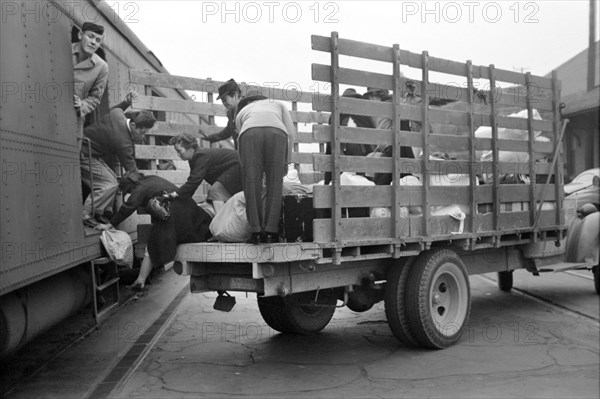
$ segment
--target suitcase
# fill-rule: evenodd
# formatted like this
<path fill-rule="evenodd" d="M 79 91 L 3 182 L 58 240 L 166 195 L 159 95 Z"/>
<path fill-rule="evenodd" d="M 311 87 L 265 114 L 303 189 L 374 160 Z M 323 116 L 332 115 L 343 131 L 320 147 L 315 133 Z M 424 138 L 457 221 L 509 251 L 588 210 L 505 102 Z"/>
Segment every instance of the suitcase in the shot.
<path fill-rule="evenodd" d="M 297 195 L 287 195 L 283 196 L 280 224 L 280 235 L 285 242 L 313 242 L 313 220 L 315 217 L 315 210 L 313 207 L 313 199 L 312 195 L 302 194 Z"/>
<path fill-rule="evenodd" d="M 284 195 L 282 201 L 282 205 L 279 234 L 285 242 L 313 242 L 313 220 L 316 218 L 331 218 L 331 209 L 313 209 L 313 198 L 312 194 L 299 194 L 297 195 Z M 342 208 L 342 218 L 366 217 L 370 217 L 370 208 Z"/>

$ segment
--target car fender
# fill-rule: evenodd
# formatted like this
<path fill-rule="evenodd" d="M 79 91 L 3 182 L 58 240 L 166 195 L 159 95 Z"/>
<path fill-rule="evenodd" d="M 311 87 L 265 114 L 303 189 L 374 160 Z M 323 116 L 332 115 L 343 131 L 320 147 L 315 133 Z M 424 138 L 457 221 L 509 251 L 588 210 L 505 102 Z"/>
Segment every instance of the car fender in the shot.
<path fill-rule="evenodd" d="M 575 218 L 571 223 L 568 232 L 566 245 L 565 260 L 569 262 L 588 262 L 594 265 L 598 265 L 600 252 L 600 212 L 594 212 L 582 218 Z"/>

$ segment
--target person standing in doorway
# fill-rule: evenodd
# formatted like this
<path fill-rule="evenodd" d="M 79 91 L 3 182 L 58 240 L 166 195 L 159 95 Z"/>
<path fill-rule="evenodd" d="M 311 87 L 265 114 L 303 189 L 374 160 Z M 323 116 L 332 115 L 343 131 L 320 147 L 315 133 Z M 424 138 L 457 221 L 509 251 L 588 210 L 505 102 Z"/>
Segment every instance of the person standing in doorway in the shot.
<path fill-rule="evenodd" d="M 94 111 L 100 103 L 107 84 L 109 70 L 108 65 L 96 52 L 100 47 L 104 38 L 104 27 L 90 22 L 85 22 L 81 30 L 78 35 L 79 41 L 72 44 L 72 52 L 74 75 L 74 105 L 78 118 L 78 134 L 81 135 L 85 118 L 89 114 Z"/>

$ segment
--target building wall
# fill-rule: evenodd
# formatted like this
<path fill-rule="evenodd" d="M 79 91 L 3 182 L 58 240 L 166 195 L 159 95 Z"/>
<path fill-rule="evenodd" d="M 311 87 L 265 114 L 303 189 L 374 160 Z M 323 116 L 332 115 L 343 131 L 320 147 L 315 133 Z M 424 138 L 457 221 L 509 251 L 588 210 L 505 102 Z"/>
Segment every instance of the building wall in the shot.
<path fill-rule="evenodd" d="M 569 182 L 580 173 L 585 170 L 597 167 L 600 165 L 599 149 L 600 145 L 599 137 L 600 133 L 599 128 L 599 117 L 600 119 L 599 107 L 592 110 L 570 117 L 565 134 L 566 154 L 565 182 Z"/>
<path fill-rule="evenodd" d="M 586 49 L 556 68 L 558 78 L 562 83 L 561 97 L 565 97 L 573 94 L 587 91 L 588 56 L 588 49 Z M 596 58 L 595 63 L 596 66 L 595 71 L 594 87 L 600 85 L 600 42 L 595 43 L 596 49 L 595 54 Z"/>

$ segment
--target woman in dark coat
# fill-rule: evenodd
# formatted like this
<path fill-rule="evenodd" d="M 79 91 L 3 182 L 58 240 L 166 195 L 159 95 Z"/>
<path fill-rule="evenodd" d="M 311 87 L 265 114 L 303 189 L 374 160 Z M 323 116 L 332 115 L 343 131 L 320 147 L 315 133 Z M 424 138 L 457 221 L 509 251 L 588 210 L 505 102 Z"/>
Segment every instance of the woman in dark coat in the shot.
<path fill-rule="evenodd" d="M 148 204 L 151 199 L 176 190 L 176 186 L 172 183 L 159 176 L 145 176 L 139 172 L 131 172 L 124 175 L 119 181 L 119 188 L 126 194 L 130 194 L 127 200 L 111 219 L 109 224 L 98 225 L 97 229 L 104 230 L 111 229 L 118 225 L 126 219 L 140 207 L 146 208 L 150 214 L 152 226 L 147 244 L 147 250 L 143 260 L 138 277 L 132 286 L 134 290 L 140 291 L 144 289 L 146 279 L 153 268 L 170 262 L 174 259 L 177 245 L 186 243 L 207 241 L 211 236 L 209 229 L 211 217 L 189 197 L 176 198 L 170 202 L 170 215 L 165 221 L 153 213 Z"/>
<path fill-rule="evenodd" d="M 183 134 L 174 138 L 171 142 L 180 158 L 189 162 L 190 174 L 185 184 L 175 191 L 174 197 L 192 197 L 200 184 L 204 181 L 211 185 L 206 200 L 213 205 L 216 214 L 230 197 L 243 190 L 241 164 L 237 151 L 229 149 L 205 148 L 199 147 L 196 137 L 190 134 Z"/>

